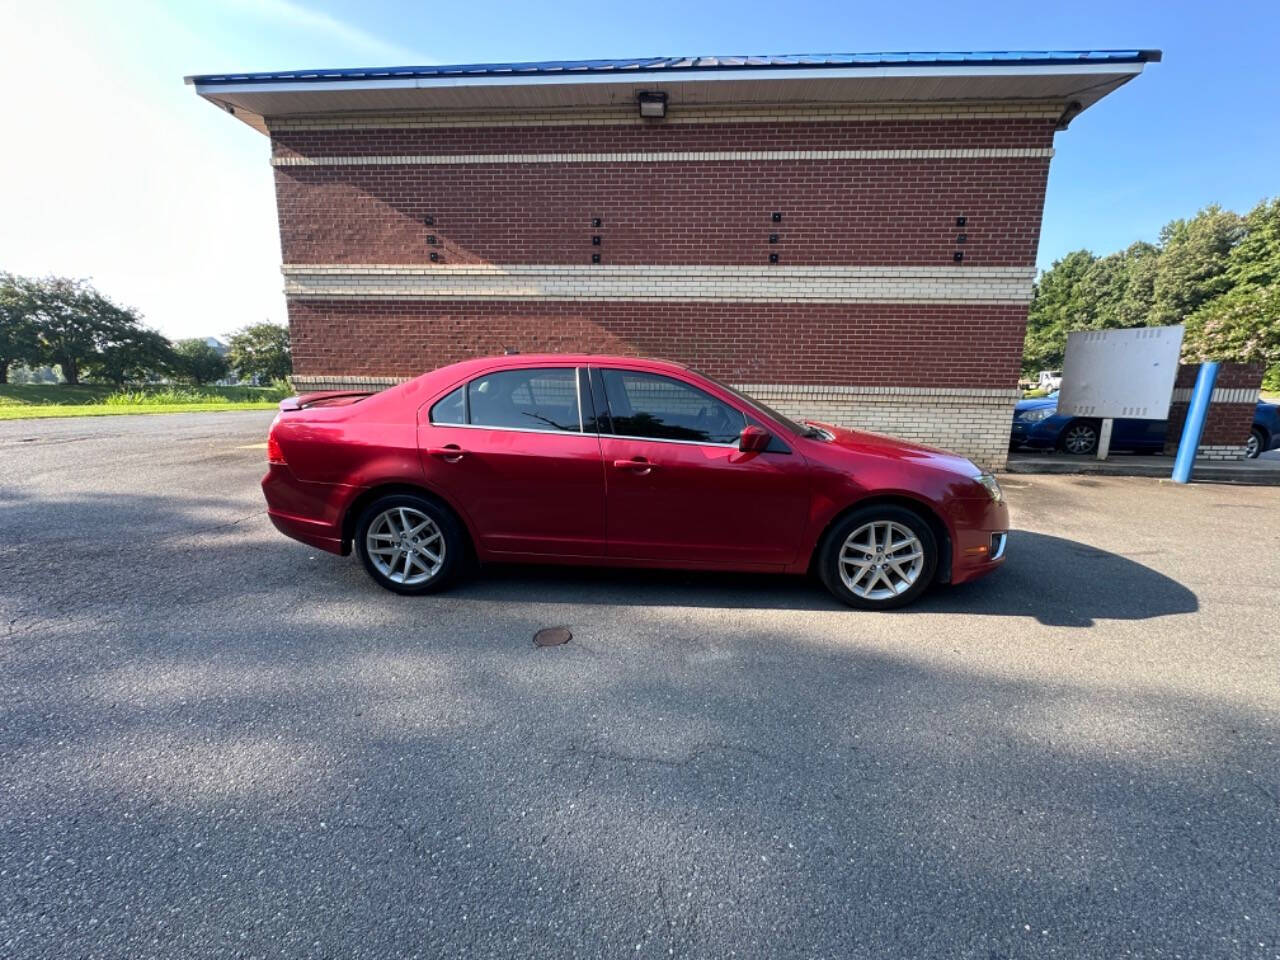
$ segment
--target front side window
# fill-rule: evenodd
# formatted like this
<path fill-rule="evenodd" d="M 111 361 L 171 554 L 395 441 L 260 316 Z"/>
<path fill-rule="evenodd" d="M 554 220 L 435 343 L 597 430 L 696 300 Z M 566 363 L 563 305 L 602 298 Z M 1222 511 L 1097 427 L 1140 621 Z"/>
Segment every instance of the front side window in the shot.
<path fill-rule="evenodd" d="M 577 432 L 581 432 L 575 368 L 552 368 L 499 371 L 476 378 L 467 384 L 467 405 L 469 409 L 469 423 L 474 426 Z"/>
<path fill-rule="evenodd" d="M 669 377 L 641 372 L 605 369 L 601 375 L 612 421 L 613 434 L 640 438 L 723 444 L 736 443 L 746 421 L 744 414 L 701 390 Z"/>

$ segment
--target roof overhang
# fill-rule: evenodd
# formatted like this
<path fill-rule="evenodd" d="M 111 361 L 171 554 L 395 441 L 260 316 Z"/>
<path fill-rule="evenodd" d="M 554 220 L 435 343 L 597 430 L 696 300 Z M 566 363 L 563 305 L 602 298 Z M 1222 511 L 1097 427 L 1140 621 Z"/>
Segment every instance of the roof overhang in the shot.
<path fill-rule="evenodd" d="M 1141 72 L 1145 63 L 1160 60 L 1159 50 L 1054 53 L 841 55 L 830 57 L 664 59 L 652 61 L 587 61 L 563 64 L 512 64 L 206 75 L 186 78 L 199 95 L 265 133 L 267 120 L 336 115 L 427 112 L 540 111 L 632 105 L 640 91 L 663 91 L 673 111 L 683 106 L 845 104 L 1030 101 L 1058 103 L 1073 117 Z"/>

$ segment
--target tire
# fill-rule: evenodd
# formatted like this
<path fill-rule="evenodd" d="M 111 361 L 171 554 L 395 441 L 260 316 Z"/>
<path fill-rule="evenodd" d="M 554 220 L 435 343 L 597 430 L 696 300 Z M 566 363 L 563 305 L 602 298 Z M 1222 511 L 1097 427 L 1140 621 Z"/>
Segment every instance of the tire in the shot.
<path fill-rule="evenodd" d="M 415 595 L 435 592 L 447 586 L 466 562 L 466 539 L 460 523 L 450 510 L 427 498 L 410 494 L 395 494 L 379 498 L 365 508 L 356 526 L 354 542 L 361 561 L 371 578 L 382 587 L 398 594 Z"/>
<path fill-rule="evenodd" d="M 1255 427 L 1251 429 L 1250 437 L 1246 445 L 1245 456 L 1249 459 L 1254 459 L 1258 458 L 1266 447 L 1266 439 L 1261 430 Z"/>
<path fill-rule="evenodd" d="M 1087 420 L 1074 420 L 1069 423 L 1060 436 L 1059 445 L 1065 452 L 1075 455 L 1088 455 L 1096 452 L 1099 439 L 1099 428 L 1097 423 Z"/>
<path fill-rule="evenodd" d="M 938 545 L 932 527 L 921 515 L 910 509 L 894 505 L 873 505 L 851 511 L 829 530 L 819 551 L 817 570 L 820 579 L 833 595 L 850 606 L 862 609 L 881 610 L 899 607 L 913 602 L 932 582 L 938 563 Z M 905 545 L 896 550 L 897 566 L 876 568 L 883 555 L 883 536 L 886 531 L 891 533 L 891 542 Z M 918 565 L 910 555 L 916 551 L 903 543 L 909 536 L 918 548 Z"/>

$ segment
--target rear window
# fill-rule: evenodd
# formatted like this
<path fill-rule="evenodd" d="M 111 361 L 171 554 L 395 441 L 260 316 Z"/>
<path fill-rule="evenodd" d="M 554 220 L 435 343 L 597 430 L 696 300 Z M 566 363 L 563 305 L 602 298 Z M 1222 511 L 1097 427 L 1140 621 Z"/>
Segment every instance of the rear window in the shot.
<path fill-rule="evenodd" d="M 458 425 L 466 423 L 465 410 L 465 386 L 456 389 L 436 403 L 430 411 L 430 422 L 447 425 Z"/>
<path fill-rule="evenodd" d="M 576 368 L 539 368 L 533 369 L 499 371 L 476 378 L 437 401 L 430 411 L 431 422 L 443 425 L 464 425 L 555 432 L 581 432 Z"/>

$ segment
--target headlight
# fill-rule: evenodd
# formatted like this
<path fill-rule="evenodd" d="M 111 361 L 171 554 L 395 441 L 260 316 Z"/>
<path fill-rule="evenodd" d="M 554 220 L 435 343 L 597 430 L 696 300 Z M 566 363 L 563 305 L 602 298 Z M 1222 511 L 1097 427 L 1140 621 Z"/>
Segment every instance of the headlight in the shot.
<path fill-rule="evenodd" d="M 986 473 L 982 473 L 972 478 L 983 487 L 995 502 L 1003 502 L 1003 493 L 996 479 L 992 474 Z"/>
<path fill-rule="evenodd" d="M 1056 408 L 1038 408 L 1020 412 L 1016 417 L 1024 422 L 1032 423 L 1039 422 L 1052 416 L 1056 413 Z"/>

